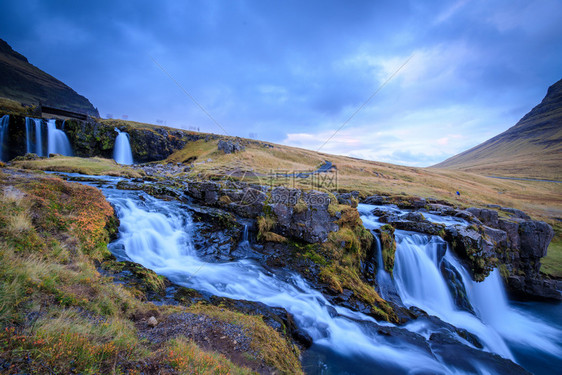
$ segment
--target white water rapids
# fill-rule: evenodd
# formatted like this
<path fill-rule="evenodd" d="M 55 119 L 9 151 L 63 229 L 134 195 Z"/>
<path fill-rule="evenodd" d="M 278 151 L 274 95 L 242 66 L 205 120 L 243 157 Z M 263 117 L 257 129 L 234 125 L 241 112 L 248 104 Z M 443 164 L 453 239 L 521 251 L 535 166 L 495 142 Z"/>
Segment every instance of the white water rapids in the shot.
<path fill-rule="evenodd" d="M 375 320 L 363 314 L 330 304 L 322 294 L 315 290 L 299 275 L 285 271 L 268 271 L 252 260 L 246 259 L 224 263 L 210 263 L 198 257 L 191 239 L 196 235 L 189 215 L 179 202 L 165 202 L 139 192 L 118 190 L 111 187 L 101 189 L 116 209 L 121 223 L 118 240 L 112 243 L 111 249 L 119 257 L 127 258 L 169 278 L 174 283 L 219 296 L 242 300 L 257 301 L 273 307 L 282 307 L 292 314 L 297 325 L 313 338 L 313 347 L 304 353 L 317 353 L 316 357 L 304 361 L 306 373 L 324 374 L 347 373 L 399 373 L 407 374 L 496 373 L 475 359 L 470 370 L 458 368 L 423 347 L 397 337 L 385 337 L 372 328 Z M 462 327 L 479 337 L 486 350 L 517 362 L 513 347 L 518 347 L 534 358 L 545 355 L 555 359 L 561 357 L 560 328 L 550 326 L 529 314 L 513 308 L 508 303 L 499 277 L 496 271 L 482 283 L 475 283 L 456 259 L 447 251 L 440 257 L 448 260 L 462 276 L 468 297 L 477 315 L 461 310 L 456 307 L 439 269 L 439 253 L 446 244 L 439 238 L 397 231 L 397 248 L 394 278 L 387 274 L 379 279 L 379 283 L 392 283 L 406 306 L 416 306 L 458 327 Z M 428 341 L 433 329 L 421 320 L 415 320 L 403 327 L 422 336 Z M 370 214 L 367 206 L 361 204 L 360 211 L 366 227 L 373 228 L 379 225 L 378 219 Z M 246 240 L 240 246 L 252 246 Z M 379 327 L 390 324 L 378 322 Z"/>
<path fill-rule="evenodd" d="M 439 237 L 397 230 L 395 234 L 397 243 L 397 250 L 395 256 L 394 283 L 405 306 L 415 306 L 457 327 L 463 328 L 477 335 L 485 346 L 485 350 L 495 353 L 517 362 L 508 345 L 523 347 L 529 350 L 555 357 L 562 358 L 562 330 L 510 306 L 507 299 L 498 269 L 494 270 L 483 282 L 478 283 L 472 280 L 468 272 L 453 255 L 449 249 L 448 244 Z M 463 310 L 456 306 L 440 268 L 441 259 L 446 260 L 461 276 L 463 285 L 467 293 L 467 299 L 475 310 L 475 315 Z M 375 216 L 370 213 L 374 206 L 360 205 L 359 209 L 365 226 L 373 230 L 382 225 Z M 423 215 L 431 217 L 431 221 L 446 224 L 458 224 L 458 218 L 439 217 L 435 215 Z M 410 328 L 423 334 L 425 327 L 413 323 Z"/>
<path fill-rule="evenodd" d="M 167 277 L 175 283 L 219 296 L 261 302 L 270 306 L 284 308 L 294 316 L 296 323 L 312 337 L 316 345 L 326 346 L 341 354 L 366 356 L 378 361 L 391 363 L 405 372 L 416 370 L 437 373 L 447 373 L 446 367 L 430 356 L 413 346 L 401 345 L 393 347 L 363 329 L 352 319 L 370 321 L 374 319 L 340 307 L 333 306 L 318 292 L 310 288 L 306 281 L 296 274 L 285 277 L 279 277 L 265 270 L 253 261 L 247 260 L 225 263 L 211 263 L 200 260 L 197 256 L 191 243 L 192 232 L 189 215 L 180 212 L 174 203 L 159 201 L 149 196 L 145 196 L 145 202 L 124 197 L 115 198 L 109 195 L 109 201 L 115 205 L 121 222 L 119 239 L 115 245 L 124 247 L 128 258 Z M 332 317 L 329 306 L 336 310 L 341 316 Z"/>

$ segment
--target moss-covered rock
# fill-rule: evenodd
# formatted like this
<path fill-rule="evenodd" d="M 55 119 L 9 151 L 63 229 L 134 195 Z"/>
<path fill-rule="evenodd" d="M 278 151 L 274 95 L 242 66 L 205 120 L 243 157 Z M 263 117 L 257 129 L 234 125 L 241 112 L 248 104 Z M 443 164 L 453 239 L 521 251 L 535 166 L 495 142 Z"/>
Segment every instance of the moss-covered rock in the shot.
<path fill-rule="evenodd" d="M 483 228 L 472 225 L 470 226 L 455 225 L 446 228 L 446 240 L 450 243 L 453 250 L 470 269 L 474 280 L 479 281 L 483 281 L 496 266 L 498 261 L 494 245 L 485 234 Z"/>
<path fill-rule="evenodd" d="M 383 261 L 385 270 L 392 275 L 393 273 L 395 258 L 396 246 L 396 242 L 394 237 L 394 233 L 395 229 L 390 225 L 383 225 L 379 230 L 381 242 L 381 248 Z"/>

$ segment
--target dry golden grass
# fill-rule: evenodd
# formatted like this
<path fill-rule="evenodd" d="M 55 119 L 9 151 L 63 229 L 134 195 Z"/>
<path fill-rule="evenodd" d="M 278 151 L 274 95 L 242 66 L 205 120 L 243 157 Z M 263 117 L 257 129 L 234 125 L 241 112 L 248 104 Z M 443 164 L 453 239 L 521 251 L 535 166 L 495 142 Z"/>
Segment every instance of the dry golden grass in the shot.
<path fill-rule="evenodd" d="M 273 149 L 250 145 L 243 152 L 227 155 L 212 149 L 209 143 L 204 150 L 204 159 L 211 158 L 210 162 L 194 164 L 190 175 L 196 176 L 225 175 L 232 171 L 251 172 L 258 176 L 248 181 L 265 184 L 272 183 L 289 183 L 297 187 L 310 188 L 309 179 L 270 179 L 276 172 L 313 171 L 327 159 L 337 167 L 337 189 L 341 191 L 357 190 L 364 195 L 376 194 L 414 196 L 443 200 L 455 205 L 468 206 L 484 206 L 488 204 L 497 204 L 522 209 L 534 217 L 552 222 L 558 217 L 562 217 L 562 185 L 550 182 L 509 180 L 496 179 L 473 173 L 431 168 L 417 168 L 357 159 L 345 156 L 331 155 L 276 144 Z M 183 155 L 197 156 L 197 149 L 187 145 Z M 460 191 L 460 196 L 455 193 Z"/>
<path fill-rule="evenodd" d="M 13 167 L 34 170 L 40 170 L 73 173 L 78 173 L 90 175 L 101 175 L 134 177 L 142 177 L 139 172 L 127 166 L 117 164 L 114 160 L 96 157 L 92 158 L 88 158 L 70 157 L 57 155 L 49 158 L 40 158 L 32 160 L 16 160 L 12 161 Z"/>
<path fill-rule="evenodd" d="M 197 141 L 188 143 L 184 149 L 177 151 L 168 157 L 167 161 L 186 163 L 203 161 L 218 155 L 217 140 L 209 141 L 199 140 Z"/>
<path fill-rule="evenodd" d="M 28 115 L 33 111 L 33 107 L 24 107 L 20 102 L 10 99 L 4 97 L 0 97 L 0 110 L 6 114 L 23 115 Z"/>

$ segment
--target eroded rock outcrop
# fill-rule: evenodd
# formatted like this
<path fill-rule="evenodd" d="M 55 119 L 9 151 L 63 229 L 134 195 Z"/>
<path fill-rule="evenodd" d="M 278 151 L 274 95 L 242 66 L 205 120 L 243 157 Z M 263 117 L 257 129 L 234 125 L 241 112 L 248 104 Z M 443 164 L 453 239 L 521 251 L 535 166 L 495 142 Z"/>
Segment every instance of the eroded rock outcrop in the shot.
<path fill-rule="evenodd" d="M 222 151 L 226 154 L 229 154 L 243 151 L 245 150 L 245 146 L 243 146 L 239 140 L 231 141 L 233 140 L 224 140 L 220 139 L 218 143 L 218 150 Z"/>

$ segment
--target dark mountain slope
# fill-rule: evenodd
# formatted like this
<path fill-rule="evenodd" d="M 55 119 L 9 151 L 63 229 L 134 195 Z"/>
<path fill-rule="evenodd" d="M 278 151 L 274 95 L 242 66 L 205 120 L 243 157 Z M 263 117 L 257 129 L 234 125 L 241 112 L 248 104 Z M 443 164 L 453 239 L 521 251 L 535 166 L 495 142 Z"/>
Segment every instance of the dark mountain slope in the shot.
<path fill-rule="evenodd" d="M 12 49 L 4 40 L 0 39 L 0 96 L 17 101 L 22 103 L 35 105 L 39 103 L 48 106 L 86 114 L 99 117 L 97 109 L 90 103 L 88 99 L 78 94 L 72 89 L 60 81 L 31 64 L 28 61 L 25 57 Z"/>
<path fill-rule="evenodd" d="M 562 79 L 549 88 L 547 94 L 540 104 L 535 107 L 514 126 L 502 133 L 471 149 L 450 158 L 434 166 L 436 168 L 454 169 L 489 175 L 515 177 L 562 180 Z"/>

